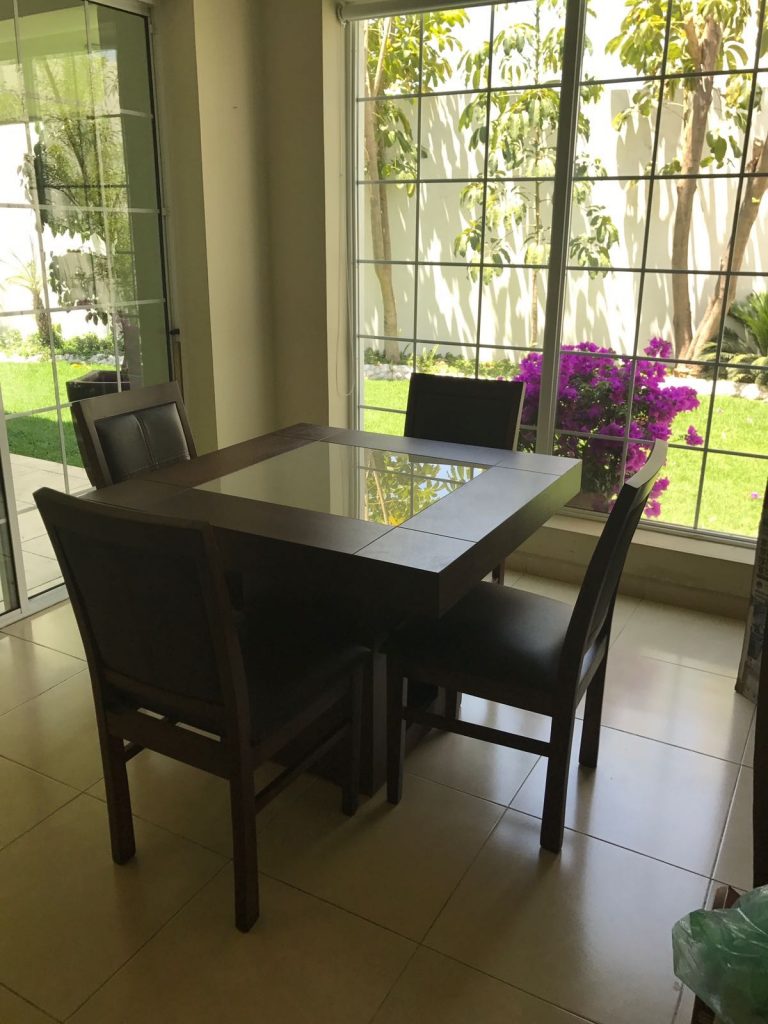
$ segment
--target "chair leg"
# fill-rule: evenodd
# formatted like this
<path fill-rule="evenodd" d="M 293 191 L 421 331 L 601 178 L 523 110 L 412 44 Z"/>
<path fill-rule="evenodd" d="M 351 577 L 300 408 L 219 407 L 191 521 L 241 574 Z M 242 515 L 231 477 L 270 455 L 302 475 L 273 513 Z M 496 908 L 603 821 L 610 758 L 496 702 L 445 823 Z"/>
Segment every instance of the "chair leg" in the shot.
<path fill-rule="evenodd" d="M 595 768 L 597 765 L 599 750 L 602 706 L 604 693 L 607 659 L 604 659 L 602 664 L 591 681 L 587 690 L 585 702 L 582 734 L 580 746 L 579 761 L 582 766 Z"/>
<path fill-rule="evenodd" d="M 112 855 L 114 862 L 121 865 L 127 862 L 135 855 L 136 848 L 130 796 L 123 740 L 119 737 L 107 735 L 102 741 L 104 775 L 108 812 Z"/>
<path fill-rule="evenodd" d="M 504 586 L 505 576 L 505 562 L 504 560 L 492 569 L 492 578 L 493 582 Z"/>
<path fill-rule="evenodd" d="M 406 701 L 407 689 L 401 668 L 391 660 L 388 660 L 387 669 L 387 799 L 392 804 L 397 804 L 401 800 L 405 742 L 405 722 L 403 718 L 403 710 Z"/>
<path fill-rule="evenodd" d="M 239 763 L 229 782 L 233 837 L 233 852 L 235 883 L 235 922 L 238 929 L 243 932 L 249 931 L 259 917 L 259 896 L 255 798 L 252 766 L 249 760 L 247 764 Z"/>
<path fill-rule="evenodd" d="M 460 702 L 460 693 L 454 690 L 444 689 L 444 716 L 446 719 L 455 720 L 458 718 Z"/>
<path fill-rule="evenodd" d="M 574 726 L 573 712 L 565 716 L 561 715 L 553 718 L 551 732 L 540 842 L 542 847 L 555 853 L 559 852 L 562 847 L 571 749 Z"/>
<path fill-rule="evenodd" d="M 358 668 L 351 683 L 350 694 L 350 713 L 348 758 L 347 773 L 343 787 L 342 808 L 343 813 L 352 817 L 357 811 L 360 786 L 360 764 L 362 709 L 362 694 L 364 675 L 362 668 Z"/>

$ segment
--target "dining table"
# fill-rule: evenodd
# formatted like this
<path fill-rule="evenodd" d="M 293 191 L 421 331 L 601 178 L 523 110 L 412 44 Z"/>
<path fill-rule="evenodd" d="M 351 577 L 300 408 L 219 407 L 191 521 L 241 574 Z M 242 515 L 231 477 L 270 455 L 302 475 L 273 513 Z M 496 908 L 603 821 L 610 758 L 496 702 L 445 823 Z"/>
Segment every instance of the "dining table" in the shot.
<path fill-rule="evenodd" d="M 241 576 L 248 605 L 285 600 L 285 608 L 319 602 L 343 619 L 377 653 L 391 630 L 404 621 L 442 616 L 580 491 L 581 462 L 566 458 L 300 423 L 85 493 L 85 500 L 186 521 L 204 521 L 213 527 L 227 570 Z M 362 788 L 373 793 L 384 782 L 385 680 L 383 657 L 375 653 L 373 678 L 364 706 Z M 434 708 L 439 710 L 440 694 L 428 694 Z"/>

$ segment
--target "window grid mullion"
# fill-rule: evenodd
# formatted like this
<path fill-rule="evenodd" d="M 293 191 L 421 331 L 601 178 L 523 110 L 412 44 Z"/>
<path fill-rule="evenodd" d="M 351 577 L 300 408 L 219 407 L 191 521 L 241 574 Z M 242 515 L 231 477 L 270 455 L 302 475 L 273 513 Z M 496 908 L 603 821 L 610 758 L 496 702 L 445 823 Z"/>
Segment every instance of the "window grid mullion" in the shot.
<path fill-rule="evenodd" d="M 568 259 L 573 166 L 578 126 L 579 94 L 586 19 L 586 0 L 567 0 L 558 122 L 555 175 L 552 204 L 552 226 L 542 351 L 540 400 L 537 418 L 536 452 L 551 453 L 553 449 L 563 310 L 565 269 Z"/>

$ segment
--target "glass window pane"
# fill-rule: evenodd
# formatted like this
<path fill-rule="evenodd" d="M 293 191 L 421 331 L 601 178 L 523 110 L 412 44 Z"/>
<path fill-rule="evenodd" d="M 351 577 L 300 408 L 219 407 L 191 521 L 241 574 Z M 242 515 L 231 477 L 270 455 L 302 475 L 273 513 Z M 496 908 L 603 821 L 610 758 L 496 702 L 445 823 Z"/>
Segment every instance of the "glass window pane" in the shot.
<path fill-rule="evenodd" d="M 702 452 L 688 448 L 671 447 L 668 452 L 667 463 L 660 479 L 669 481 L 659 498 L 660 510 L 658 522 L 692 528 L 696 525 L 696 509 L 703 462 Z"/>
<path fill-rule="evenodd" d="M 704 485 L 698 527 L 705 529 L 752 537 L 756 536 L 759 523 L 768 467 L 767 460 L 733 455 L 713 454 L 708 456 L 705 472 Z"/>
<path fill-rule="evenodd" d="M 494 27 L 492 85 L 531 86 L 559 82 L 562 72 L 562 33 L 565 11 L 564 3 L 542 3 L 538 0 L 520 0 L 514 3 L 496 5 Z"/>
<path fill-rule="evenodd" d="M 586 35 L 587 39 L 582 66 L 582 78 L 599 80 L 641 77 L 655 75 L 660 71 L 663 52 L 663 32 L 667 15 L 667 0 L 659 0 L 654 6 L 654 32 L 649 34 L 649 45 L 644 47 L 631 47 L 638 28 L 645 28 L 644 7 L 638 6 L 633 9 L 622 3 L 608 3 L 590 4 L 587 9 Z"/>
<path fill-rule="evenodd" d="M 358 225 L 359 231 L 359 255 L 361 259 L 392 260 L 413 260 L 415 249 L 416 219 L 415 193 L 402 186 L 375 183 L 371 185 L 361 185 L 359 195 L 360 209 Z"/>
<path fill-rule="evenodd" d="M 405 419 L 404 413 L 388 412 L 363 408 L 362 429 L 370 432 L 403 436 Z"/>
<path fill-rule="evenodd" d="M 622 354 L 633 354 L 641 278 L 640 273 L 616 271 L 594 274 L 582 269 L 572 269 L 567 271 L 562 331 L 561 336 L 563 345 L 570 345 L 585 341 L 591 341 Z"/>
<path fill-rule="evenodd" d="M 359 114 L 363 122 L 360 128 L 364 141 L 362 165 L 365 179 L 370 181 L 389 179 L 412 180 L 417 177 L 417 162 L 419 155 L 417 145 L 418 130 L 416 101 L 411 99 L 386 99 L 360 103 Z"/>
<path fill-rule="evenodd" d="M 423 179 L 475 178 L 482 175 L 485 161 L 484 133 L 486 120 L 486 99 L 484 94 L 471 95 L 427 96 L 422 101 L 420 174 Z"/>
<path fill-rule="evenodd" d="M 630 112 L 633 97 L 641 87 L 633 82 L 597 87 L 591 84 L 581 89 L 580 100 L 580 119 L 574 173 L 575 177 L 610 176 L 625 176 L 634 178 L 650 174 L 659 86 L 656 82 L 643 85 L 649 92 L 648 116 L 641 116 Z"/>
<path fill-rule="evenodd" d="M 116 346 L 123 371 L 133 388 L 155 384 L 167 381 L 169 377 L 167 321 L 164 303 L 125 304 L 116 311 L 113 330 L 116 336 Z"/>
<path fill-rule="evenodd" d="M 729 364 L 718 372 L 725 378 L 717 380 L 709 441 L 710 448 L 749 454 L 768 455 L 768 405 L 766 387 L 768 383 L 768 360 L 762 365 L 744 363 L 736 366 Z M 764 469 L 768 477 L 768 463 Z"/>
<path fill-rule="evenodd" d="M 642 265 L 648 195 L 648 183 L 642 180 L 620 181 L 607 180 L 589 181 L 584 180 L 573 185 L 572 196 L 569 257 L 569 265 L 598 268 L 612 266 L 627 269 L 639 269 Z"/>
<path fill-rule="evenodd" d="M 374 406 L 389 410 L 406 410 L 409 380 L 413 362 L 413 345 L 393 343 L 380 339 L 366 339 L 364 355 L 364 375 L 362 401 L 364 405 Z"/>
<path fill-rule="evenodd" d="M 424 12 L 424 75 L 423 92 L 430 93 L 452 90 L 477 89 L 487 86 L 489 65 L 489 44 L 491 28 L 491 5 L 461 10 L 437 12 Z"/>
<path fill-rule="evenodd" d="M 464 185 L 452 183 L 424 183 L 419 190 L 419 259 L 434 262 L 478 262 L 480 258 L 476 246 L 482 233 L 481 228 L 484 190 L 481 183 Z M 413 249 L 409 256 L 413 259 Z"/>
<path fill-rule="evenodd" d="M 479 283 L 469 268 L 446 266 L 420 266 L 418 273 L 418 312 L 416 332 L 418 338 L 426 340 L 475 344 L 477 336 L 477 314 Z"/>
<path fill-rule="evenodd" d="M 538 348 L 542 347 L 546 301 L 547 271 L 524 268 L 502 268 L 486 274 L 488 279 L 484 282 L 480 339 L 481 344 L 489 346 L 503 345 L 519 348 Z"/>
<path fill-rule="evenodd" d="M 93 112 L 93 91 L 84 4 L 78 0 L 50 0 L 43 6 L 35 0 L 19 0 L 19 45 L 30 120 L 80 111 L 86 114 Z"/>
<path fill-rule="evenodd" d="M 358 304 L 359 330 L 361 334 L 391 337 L 396 343 L 400 338 L 413 338 L 414 282 L 414 270 L 412 266 L 372 264 L 358 264 Z"/>
<path fill-rule="evenodd" d="M 421 36 L 421 15 L 415 14 L 367 20 L 362 27 L 362 42 L 363 64 L 361 68 L 361 94 L 371 96 L 408 94 L 418 92 L 420 83 L 419 75 Z"/>
<path fill-rule="evenodd" d="M 97 111 L 106 110 L 126 110 L 152 114 L 147 42 L 146 19 L 138 15 L 95 4 L 88 4 L 88 38 L 94 77 L 98 85 L 95 89 Z"/>

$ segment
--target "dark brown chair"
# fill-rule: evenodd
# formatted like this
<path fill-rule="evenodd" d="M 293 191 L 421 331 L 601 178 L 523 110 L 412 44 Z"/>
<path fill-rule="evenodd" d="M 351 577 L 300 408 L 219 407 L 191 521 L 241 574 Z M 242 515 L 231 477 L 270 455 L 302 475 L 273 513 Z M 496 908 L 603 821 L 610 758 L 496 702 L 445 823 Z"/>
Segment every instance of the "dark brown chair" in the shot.
<path fill-rule="evenodd" d="M 172 382 L 84 399 L 72 404 L 71 409 L 75 433 L 88 477 L 93 486 L 100 488 L 127 479 L 140 473 L 196 457 L 194 442 L 178 384 Z"/>
<path fill-rule="evenodd" d="M 524 381 L 486 380 L 415 373 L 410 378 L 404 435 L 408 437 L 511 450 L 516 449 L 525 390 Z M 504 583 L 504 562 L 493 570 L 493 579 L 499 583 Z"/>
<path fill-rule="evenodd" d="M 525 383 L 516 381 L 491 380 L 413 373 L 410 379 L 404 436 L 511 450 L 516 449 L 525 388 Z"/>
<path fill-rule="evenodd" d="M 597 764 L 601 711 L 612 614 L 627 551 L 655 479 L 666 458 L 667 444 L 657 442 L 644 468 L 623 485 L 588 566 L 575 607 L 512 588 L 481 584 L 438 621 L 411 623 L 395 634 L 388 644 L 388 800 L 395 804 L 401 799 L 405 722 L 414 722 L 549 757 L 540 841 L 542 846 L 557 853 L 562 845 L 569 764 L 576 708 L 586 692 L 580 763 L 593 768 Z M 406 707 L 408 678 L 549 716 L 552 720 L 549 742 L 541 741 L 462 721 L 453 715 L 438 715 Z"/>
<path fill-rule="evenodd" d="M 225 779 L 229 782 L 234 854 L 236 926 L 247 932 L 259 916 L 256 813 L 304 769 L 335 748 L 345 756 L 342 810 L 351 815 L 357 809 L 361 688 L 370 653 L 342 635 L 339 626 L 293 607 L 286 613 L 276 609 L 252 619 L 231 609 L 213 532 L 206 524 L 182 523 L 101 506 L 45 488 L 34 495 L 60 563 L 86 651 L 92 683 L 104 773 L 113 859 L 121 865 L 134 857 L 135 845 L 126 762 L 146 747 Z M 259 792 L 254 792 L 254 768 L 312 729 L 312 747 Z"/>

